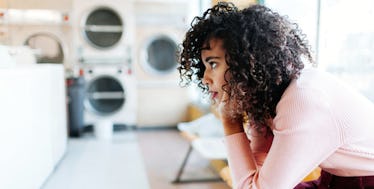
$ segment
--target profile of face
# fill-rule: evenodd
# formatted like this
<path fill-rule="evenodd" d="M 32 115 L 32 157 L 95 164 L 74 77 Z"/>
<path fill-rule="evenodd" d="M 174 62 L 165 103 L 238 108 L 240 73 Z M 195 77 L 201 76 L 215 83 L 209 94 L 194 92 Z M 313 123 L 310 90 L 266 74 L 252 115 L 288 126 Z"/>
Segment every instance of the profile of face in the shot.
<path fill-rule="evenodd" d="M 205 69 L 202 81 L 204 84 L 208 86 L 209 90 L 210 97 L 213 103 L 217 103 L 221 102 L 225 92 L 221 87 L 226 84 L 225 77 L 225 73 L 228 68 L 225 57 L 226 53 L 225 49 L 223 47 L 223 41 L 220 39 L 214 38 L 209 40 L 206 44 L 203 45 L 201 53 L 201 58 L 204 65 Z"/>

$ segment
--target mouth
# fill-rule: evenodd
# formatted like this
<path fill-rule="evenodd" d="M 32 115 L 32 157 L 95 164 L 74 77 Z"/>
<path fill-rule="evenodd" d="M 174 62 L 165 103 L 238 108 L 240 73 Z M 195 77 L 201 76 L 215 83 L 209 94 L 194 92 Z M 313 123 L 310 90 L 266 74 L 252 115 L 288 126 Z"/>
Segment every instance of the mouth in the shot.
<path fill-rule="evenodd" d="M 218 95 L 218 92 L 212 91 L 208 92 L 210 93 L 210 96 L 212 100 L 216 99 Z"/>

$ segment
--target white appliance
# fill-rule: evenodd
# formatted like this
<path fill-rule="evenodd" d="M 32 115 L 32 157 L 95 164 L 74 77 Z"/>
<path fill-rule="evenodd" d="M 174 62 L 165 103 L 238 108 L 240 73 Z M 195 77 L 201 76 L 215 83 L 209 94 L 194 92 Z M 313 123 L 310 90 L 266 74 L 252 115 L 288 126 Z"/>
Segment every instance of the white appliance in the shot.
<path fill-rule="evenodd" d="M 84 104 L 85 108 L 84 113 L 84 121 L 85 125 L 93 125 L 102 120 L 103 119 L 111 121 L 113 124 L 117 124 L 129 126 L 135 126 L 136 124 L 137 102 L 136 81 L 130 69 L 121 65 L 117 66 L 107 66 L 100 64 L 102 65 L 88 66 L 84 67 L 84 76 L 86 84 L 85 89 L 85 97 Z"/>
<path fill-rule="evenodd" d="M 35 54 L 37 63 L 49 63 L 62 64 L 66 67 L 71 67 L 71 47 L 72 43 L 71 34 L 71 29 L 69 23 L 69 15 L 63 12 L 54 10 L 37 10 L 9 9 L 4 12 L 6 18 L 4 24 L 7 29 L 8 35 L 7 45 L 16 46 L 29 46 Z"/>
<path fill-rule="evenodd" d="M 56 167 L 66 152 L 67 142 L 67 121 L 65 92 L 64 70 L 62 65 L 33 64 L 31 63 L 0 69 L 0 86 L 8 90 L 3 90 L 0 94 L 0 114 L 3 115 L 1 119 L 0 136 L 0 148 L 2 152 L 0 159 L 0 176 L 2 179 L 0 183 L 0 188 L 35 189 L 40 189 Z"/>
<path fill-rule="evenodd" d="M 36 64 L 36 59 L 35 55 L 33 51 L 30 47 L 26 46 L 4 46 L 0 45 L 0 50 L 2 54 L 2 55 L 6 55 L 11 57 L 10 61 L 9 59 L 8 61 L 6 57 L 1 57 L 2 63 L 8 63 L 8 67 L 10 65 L 12 65 L 12 66 L 25 64 L 26 65 L 31 65 Z"/>
<path fill-rule="evenodd" d="M 188 16 L 188 9 L 189 5 L 188 1 L 146 1 L 144 0 L 135 2 L 136 18 L 136 58 L 134 64 L 134 70 L 138 84 L 137 86 L 138 94 L 138 117 L 137 121 L 138 127 L 161 127 L 176 126 L 178 123 L 186 120 L 187 112 L 187 107 L 190 102 L 187 89 L 179 87 L 179 74 L 177 70 L 178 65 L 176 56 L 178 46 L 181 42 L 186 31 L 186 20 Z"/>
<path fill-rule="evenodd" d="M 132 0 L 92 0 L 88 1 L 84 0 L 73 0 L 73 7 L 72 11 L 75 54 L 75 59 L 84 64 L 130 64 L 132 57 L 132 48 L 134 40 L 135 29 L 134 25 L 133 2 Z"/>

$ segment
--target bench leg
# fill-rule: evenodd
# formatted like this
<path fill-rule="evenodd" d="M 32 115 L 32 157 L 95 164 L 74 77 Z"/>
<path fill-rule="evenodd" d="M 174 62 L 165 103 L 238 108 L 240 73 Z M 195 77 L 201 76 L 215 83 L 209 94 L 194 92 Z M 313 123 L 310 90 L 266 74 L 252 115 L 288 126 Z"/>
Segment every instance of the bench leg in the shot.
<path fill-rule="evenodd" d="M 172 182 L 174 184 L 190 183 L 197 182 L 213 182 L 224 181 L 220 178 L 213 178 L 199 179 L 195 179 L 181 180 L 181 177 L 184 171 L 184 169 L 191 154 L 193 149 L 192 144 L 190 144 L 186 155 L 180 167 L 176 177 Z"/>

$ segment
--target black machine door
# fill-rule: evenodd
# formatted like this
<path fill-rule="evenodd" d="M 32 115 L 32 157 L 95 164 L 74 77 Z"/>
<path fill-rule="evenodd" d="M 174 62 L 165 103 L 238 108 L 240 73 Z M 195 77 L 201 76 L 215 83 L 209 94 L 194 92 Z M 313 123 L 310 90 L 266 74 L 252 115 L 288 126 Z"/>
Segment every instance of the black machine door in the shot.
<path fill-rule="evenodd" d="M 121 18 L 117 12 L 112 9 L 105 7 L 101 7 L 92 11 L 88 16 L 85 22 L 84 29 L 84 35 L 87 41 L 92 45 L 97 48 L 110 48 L 116 45 L 120 41 L 123 34 L 123 23 Z"/>
<path fill-rule="evenodd" d="M 89 109 L 98 114 L 103 115 L 107 115 L 112 114 L 120 110 L 124 105 L 126 101 L 125 90 L 121 83 L 115 78 L 111 76 L 100 76 L 88 83 L 86 91 L 86 105 Z"/>
<path fill-rule="evenodd" d="M 171 39 L 165 36 L 161 36 L 163 37 L 158 37 L 152 40 L 147 47 L 146 51 L 147 55 L 147 61 L 148 65 L 152 70 L 152 71 L 163 74 L 163 73 L 167 73 L 174 70 L 176 68 L 177 64 L 177 55 L 176 57 L 177 49 L 177 44 Z"/>

